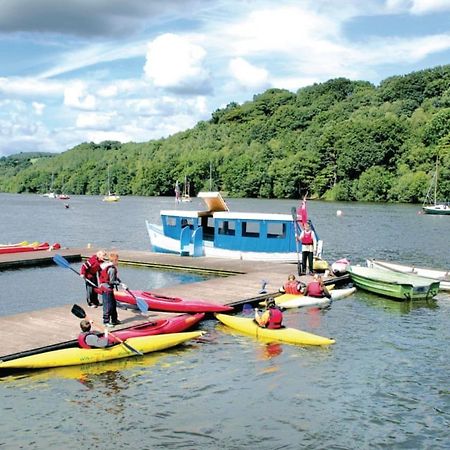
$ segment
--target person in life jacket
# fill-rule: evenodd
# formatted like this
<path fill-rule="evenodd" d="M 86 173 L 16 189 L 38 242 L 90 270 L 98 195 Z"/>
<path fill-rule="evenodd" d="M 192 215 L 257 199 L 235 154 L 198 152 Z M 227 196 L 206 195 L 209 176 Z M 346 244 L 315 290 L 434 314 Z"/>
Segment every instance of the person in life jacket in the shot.
<path fill-rule="evenodd" d="M 120 284 L 124 289 L 128 289 L 121 281 L 118 276 L 118 261 L 119 255 L 115 252 L 111 252 L 108 257 L 108 261 L 101 264 L 101 268 L 99 276 L 100 288 L 103 300 L 103 324 L 106 326 L 114 326 L 122 323 L 118 320 L 117 305 L 114 295 L 114 291 Z"/>
<path fill-rule="evenodd" d="M 311 228 L 310 222 L 306 222 L 300 235 L 298 238 L 302 245 L 302 269 L 304 274 L 306 273 L 313 274 L 313 260 L 314 254 L 317 244 L 317 240 L 314 232 Z M 308 271 L 306 270 L 308 266 Z"/>
<path fill-rule="evenodd" d="M 322 298 L 324 297 L 331 298 L 331 295 L 324 284 L 321 276 L 315 273 L 314 277 L 313 281 L 312 281 L 306 286 L 305 295 L 306 296 Z"/>
<path fill-rule="evenodd" d="M 80 323 L 81 332 L 78 337 L 78 343 L 81 348 L 88 348 L 86 349 L 95 348 L 105 348 L 114 344 L 110 342 L 107 330 L 106 329 L 104 334 L 96 331 L 92 330 L 91 322 L 85 319 L 83 319 Z"/>
<path fill-rule="evenodd" d="M 304 290 L 307 286 L 302 282 L 297 280 L 295 275 L 294 274 L 290 274 L 287 281 L 279 288 L 279 292 L 289 294 L 299 295 L 303 294 Z"/>
<path fill-rule="evenodd" d="M 88 306 L 97 308 L 96 307 L 100 306 L 98 295 L 96 288 L 99 284 L 98 279 L 98 275 L 101 269 L 101 265 L 104 261 L 106 257 L 106 251 L 100 250 L 94 255 L 87 259 L 82 265 L 80 271 L 80 276 L 84 279 L 86 287 L 86 298 Z"/>
<path fill-rule="evenodd" d="M 277 329 L 282 328 L 283 315 L 280 309 L 276 305 L 275 300 L 271 297 L 266 300 L 266 306 L 264 312 L 260 315 L 258 310 L 259 309 L 255 308 L 255 321 L 260 327 L 272 329 Z"/>

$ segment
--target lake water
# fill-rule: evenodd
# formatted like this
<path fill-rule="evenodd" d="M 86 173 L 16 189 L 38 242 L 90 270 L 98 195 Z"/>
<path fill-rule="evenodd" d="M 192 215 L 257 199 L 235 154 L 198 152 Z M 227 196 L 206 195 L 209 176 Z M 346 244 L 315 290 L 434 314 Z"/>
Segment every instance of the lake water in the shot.
<path fill-rule="evenodd" d="M 293 310 L 285 313 L 285 324 L 337 339 L 336 344 L 328 348 L 301 347 L 277 344 L 265 344 L 231 331 L 212 320 L 203 321 L 199 327 L 208 332 L 201 340 L 169 351 L 126 360 L 89 366 L 39 371 L 0 379 L 0 449 L 55 449 L 68 448 L 118 449 L 127 446 L 139 449 L 240 449 L 244 448 L 267 449 L 448 449 L 450 417 L 449 349 L 450 327 L 450 295 L 440 294 L 435 301 L 414 304 L 398 303 L 359 291 L 353 297 L 334 302 L 329 310 Z M 123 197 L 117 204 L 103 204 L 100 197 L 74 197 L 68 201 L 70 209 L 64 208 L 64 202 L 30 195 L 0 194 L 0 242 L 36 241 L 60 242 L 64 246 L 102 246 L 108 248 L 144 250 L 149 247 L 144 220 L 158 221 L 159 210 L 176 208 L 172 198 Z M 395 260 L 448 269 L 450 265 L 450 217 L 418 215 L 419 206 L 309 202 L 308 211 L 324 244 L 324 257 L 330 261 L 346 256 L 354 263 L 363 263 L 366 257 Z M 1 272 L 0 316 L 78 301 L 83 294 L 79 279 L 57 266 Z M 121 276 L 130 286 L 149 289 L 198 279 L 167 272 L 121 267 Z M 289 213 L 294 201 L 232 199 L 227 202 L 232 210 Z M 194 209 L 200 205 L 196 199 L 186 207 Z"/>

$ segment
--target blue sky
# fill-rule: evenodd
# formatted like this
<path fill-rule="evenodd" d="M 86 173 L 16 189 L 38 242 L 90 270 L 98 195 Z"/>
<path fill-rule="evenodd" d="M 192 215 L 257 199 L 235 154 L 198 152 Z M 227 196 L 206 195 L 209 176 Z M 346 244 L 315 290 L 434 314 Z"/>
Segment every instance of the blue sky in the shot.
<path fill-rule="evenodd" d="M 168 136 L 210 118 L 212 112 L 232 102 L 243 102 L 270 87 L 285 88 L 295 92 L 298 88 L 337 77 L 370 81 L 376 85 L 385 77 L 450 63 L 450 0 L 158 0 L 1 0 L 0 5 L 0 156 L 25 151 L 64 151 L 82 142 L 112 140 L 141 142 Z"/>

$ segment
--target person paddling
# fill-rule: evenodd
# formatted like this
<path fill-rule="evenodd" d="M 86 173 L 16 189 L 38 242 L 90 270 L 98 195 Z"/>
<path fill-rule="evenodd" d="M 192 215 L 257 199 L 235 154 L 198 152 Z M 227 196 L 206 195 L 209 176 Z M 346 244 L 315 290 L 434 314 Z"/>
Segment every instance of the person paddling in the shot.
<path fill-rule="evenodd" d="M 277 329 L 282 328 L 283 315 L 280 309 L 276 305 L 274 298 L 271 297 L 266 300 L 266 306 L 264 312 L 260 315 L 258 310 L 259 309 L 255 308 L 255 321 L 260 327 L 272 329 Z"/>
<path fill-rule="evenodd" d="M 108 340 L 108 333 L 106 329 L 104 334 L 96 331 L 92 330 L 92 326 L 90 320 L 83 319 L 80 323 L 81 332 L 78 337 L 78 343 L 81 348 L 88 348 L 86 349 L 95 348 L 105 348 L 114 344 Z"/>
<path fill-rule="evenodd" d="M 294 274 L 290 274 L 287 281 L 279 288 L 279 292 L 289 294 L 299 295 L 303 294 L 304 290 L 306 286 L 303 282 L 297 280 L 295 275 Z"/>
<path fill-rule="evenodd" d="M 318 274 L 315 274 L 313 280 L 306 286 L 305 295 L 306 296 L 321 298 L 326 297 L 331 299 L 331 295 L 324 284 L 322 277 Z"/>

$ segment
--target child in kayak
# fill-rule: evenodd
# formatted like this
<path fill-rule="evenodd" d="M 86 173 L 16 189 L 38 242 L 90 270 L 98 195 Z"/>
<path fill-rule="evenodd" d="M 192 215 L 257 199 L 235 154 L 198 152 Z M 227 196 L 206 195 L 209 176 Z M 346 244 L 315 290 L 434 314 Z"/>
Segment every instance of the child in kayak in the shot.
<path fill-rule="evenodd" d="M 297 280 L 295 275 L 291 273 L 288 277 L 287 281 L 279 288 L 279 292 L 288 294 L 301 295 L 302 295 L 306 287 L 305 283 L 302 282 Z"/>
<path fill-rule="evenodd" d="M 266 300 L 266 306 L 264 312 L 260 315 L 258 310 L 259 309 L 255 308 L 255 320 L 257 324 L 261 327 L 265 328 L 274 329 L 282 328 L 283 315 L 280 309 L 276 305 L 275 300 L 271 297 Z"/>
<path fill-rule="evenodd" d="M 305 296 L 316 297 L 320 298 L 324 297 L 331 298 L 331 295 L 324 284 L 322 277 L 318 274 L 315 274 L 314 277 L 313 281 L 309 282 L 307 286 L 305 292 Z"/>
<path fill-rule="evenodd" d="M 112 345 L 108 338 L 108 332 L 106 328 L 104 334 L 96 331 L 92 330 L 91 322 L 83 318 L 80 323 L 80 327 L 82 331 L 78 337 L 78 342 L 81 348 L 104 348 Z"/>

